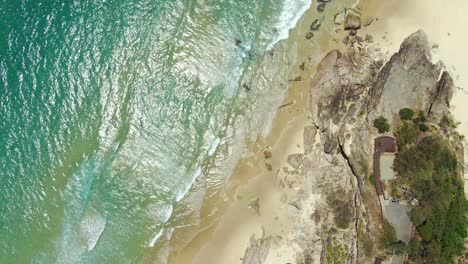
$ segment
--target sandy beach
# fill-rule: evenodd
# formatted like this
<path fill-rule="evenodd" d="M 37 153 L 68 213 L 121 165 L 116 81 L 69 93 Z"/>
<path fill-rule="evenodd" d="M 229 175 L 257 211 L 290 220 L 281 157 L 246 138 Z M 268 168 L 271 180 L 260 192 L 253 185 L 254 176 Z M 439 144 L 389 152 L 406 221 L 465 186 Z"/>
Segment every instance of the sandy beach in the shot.
<path fill-rule="evenodd" d="M 344 34 L 327 28 L 311 42 L 304 40 L 304 35 L 312 21 L 317 17 L 314 3 L 290 33 L 289 45 L 297 45 L 297 57 L 307 59 L 305 71 L 299 69 L 300 59 L 290 75 L 294 77 L 298 75 L 302 75 L 302 81 L 290 83 L 284 102 L 288 106 L 279 109 L 272 125 L 271 131 L 267 138 L 259 138 L 250 151 L 256 155 L 241 160 L 238 165 L 227 187 L 227 203 L 216 220 L 202 222 L 202 231 L 184 247 L 171 253 L 170 263 L 241 263 L 246 248 L 252 235 L 259 239 L 262 234 L 287 237 L 295 219 L 287 211 L 287 202 L 293 200 L 296 193 L 279 188 L 278 175 L 287 166 L 287 155 L 302 152 L 303 130 L 308 123 L 309 115 L 310 80 L 320 59 L 329 51 L 335 48 L 344 48 L 340 41 Z M 369 34 L 373 36 L 375 46 L 379 47 L 389 56 L 398 50 L 400 44 L 405 37 L 420 29 L 424 30 L 433 46 L 433 61 L 444 60 L 447 70 L 454 77 L 455 85 L 461 88 L 468 87 L 468 77 L 462 74 L 468 67 L 468 60 L 459 54 L 465 48 L 468 38 L 464 31 L 468 18 L 465 14 L 468 10 L 468 3 L 461 0 L 452 1 L 448 4 L 442 1 L 432 1 L 415 0 L 402 2 L 397 0 L 379 1 L 361 1 L 360 6 L 362 18 L 376 18 L 371 25 L 360 30 L 359 34 L 363 36 Z M 452 109 L 456 120 L 462 122 L 458 130 L 468 137 L 468 93 L 460 88 L 454 95 Z M 285 252 L 280 256 L 269 257 L 266 263 L 283 263 L 293 258 L 294 252 Z M 248 206 L 249 202 L 258 198 L 260 207 L 259 215 Z M 272 155 L 267 161 L 272 167 L 271 171 L 265 166 L 264 148 L 270 148 Z M 329 6 L 323 15 L 332 17 L 338 12 Z M 183 232 L 176 235 L 184 237 Z"/>

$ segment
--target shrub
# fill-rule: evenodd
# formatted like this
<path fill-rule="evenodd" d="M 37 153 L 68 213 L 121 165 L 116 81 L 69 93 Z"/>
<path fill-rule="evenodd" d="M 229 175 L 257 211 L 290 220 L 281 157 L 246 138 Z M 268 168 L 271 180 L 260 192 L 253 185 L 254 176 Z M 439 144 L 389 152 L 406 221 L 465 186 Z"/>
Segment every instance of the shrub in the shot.
<path fill-rule="evenodd" d="M 421 123 L 425 123 L 427 120 L 426 116 L 425 115 L 421 110 L 418 115 L 419 116 L 413 119 L 413 123 L 417 124 Z"/>
<path fill-rule="evenodd" d="M 385 118 L 381 116 L 376 119 L 375 119 L 373 123 L 374 127 L 378 129 L 378 131 L 380 134 L 388 132 L 390 128 L 390 126 L 386 118 Z"/>
<path fill-rule="evenodd" d="M 408 108 L 404 108 L 399 111 L 399 115 L 401 120 L 410 120 L 412 119 L 414 115 L 414 111 L 412 109 Z"/>
<path fill-rule="evenodd" d="M 419 126 L 419 130 L 422 132 L 426 132 L 430 129 L 429 128 L 425 123 L 420 123 Z"/>
<path fill-rule="evenodd" d="M 403 125 L 398 128 L 396 135 L 398 148 L 400 149 L 404 146 L 415 142 L 419 134 L 419 130 L 416 128 L 414 124 L 408 123 L 404 123 Z"/>

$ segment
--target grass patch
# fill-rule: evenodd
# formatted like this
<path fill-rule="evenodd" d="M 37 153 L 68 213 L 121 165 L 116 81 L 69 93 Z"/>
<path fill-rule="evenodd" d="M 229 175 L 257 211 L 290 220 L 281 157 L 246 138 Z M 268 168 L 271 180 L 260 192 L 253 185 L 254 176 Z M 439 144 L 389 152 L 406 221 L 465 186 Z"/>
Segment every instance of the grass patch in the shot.
<path fill-rule="evenodd" d="M 347 249 L 346 247 L 339 245 L 334 245 L 330 243 L 328 243 L 326 247 L 326 256 L 327 264 L 345 264 L 347 259 L 348 254 Z"/>

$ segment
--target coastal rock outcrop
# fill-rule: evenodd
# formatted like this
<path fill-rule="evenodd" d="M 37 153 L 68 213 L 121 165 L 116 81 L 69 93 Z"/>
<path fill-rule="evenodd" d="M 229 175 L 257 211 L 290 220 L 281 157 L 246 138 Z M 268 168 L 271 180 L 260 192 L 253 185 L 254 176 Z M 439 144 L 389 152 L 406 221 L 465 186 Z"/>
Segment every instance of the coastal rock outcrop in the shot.
<path fill-rule="evenodd" d="M 297 201 L 298 209 L 295 223 L 290 237 L 272 251 L 281 254 L 294 248 L 296 263 L 329 263 L 330 258 L 339 263 L 371 263 L 378 251 L 376 246 L 382 227 L 381 213 L 374 187 L 368 179 L 372 172 L 373 148 L 373 139 L 379 135 L 372 124 L 374 119 L 380 116 L 386 117 L 390 122 L 397 116 L 400 109 L 407 107 L 423 111 L 428 116 L 441 117 L 449 113 L 450 100 L 453 92 L 453 82 L 448 72 L 442 72 L 442 63 L 431 63 L 429 44 L 425 32 L 417 31 L 404 40 L 398 52 L 384 65 L 383 56 L 378 50 L 365 43 L 357 47 L 350 42 L 344 50 L 333 50 L 322 59 L 311 81 L 310 106 L 311 124 L 305 127 L 303 137 L 304 152 L 289 156 L 287 161 L 294 169 L 294 177 L 290 177 L 290 171 L 286 170 L 277 174 L 281 187 L 299 193 Z M 269 256 L 276 253 L 270 252 Z M 290 179 L 294 179 L 294 185 Z"/>

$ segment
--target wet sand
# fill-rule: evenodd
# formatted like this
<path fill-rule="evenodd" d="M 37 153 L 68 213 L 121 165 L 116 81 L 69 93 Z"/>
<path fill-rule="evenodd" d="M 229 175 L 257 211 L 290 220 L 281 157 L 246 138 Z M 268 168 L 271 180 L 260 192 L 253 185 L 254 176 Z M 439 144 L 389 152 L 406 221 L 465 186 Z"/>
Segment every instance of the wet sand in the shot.
<path fill-rule="evenodd" d="M 302 133 L 304 126 L 308 125 L 310 78 L 314 73 L 316 65 L 329 50 L 343 46 L 338 43 L 337 37 L 325 32 L 314 37 L 314 42 L 304 40 L 304 36 L 310 24 L 317 16 L 314 3 L 290 34 L 288 45 L 297 45 L 297 55 L 306 61 L 306 68 L 304 72 L 298 69 L 299 62 L 290 77 L 301 75 L 304 81 L 290 83 L 288 92 L 283 103 L 295 102 L 292 105 L 279 109 L 273 122 L 271 132 L 265 139 L 261 138 L 252 146 L 252 151 L 256 155 L 241 160 L 227 186 L 226 205 L 220 207 L 221 212 L 219 218 L 202 219 L 200 233 L 184 247 L 173 252 L 170 257 L 170 263 L 240 263 L 251 236 L 261 237 L 262 233 L 286 236 L 294 221 L 287 213 L 287 203 L 280 201 L 285 194 L 290 201 L 295 196 L 294 192 L 288 193 L 279 186 L 276 175 L 285 166 L 287 155 L 302 152 Z M 461 74 L 468 69 L 468 61 L 464 55 L 468 36 L 464 32 L 464 26 L 468 24 L 468 19 L 465 15 L 468 10 L 468 2 L 457 0 L 446 3 L 442 1 L 413 0 L 409 1 L 391 0 L 382 1 L 370 0 L 361 2 L 363 20 L 370 16 L 377 18 L 370 26 L 360 30 L 359 35 L 363 36 L 367 33 L 373 35 L 375 45 L 388 52 L 388 56 L 397 51 L 402 40 L 410 34 L 420 29 L 426 32 L 431 43 L 438 44 L 438 48 L 434 48 L 434 60 L 443 60 L 447 69 L 454 78 L 455 84 L 460 87 L 468 87 L 468 77 Z M 468 137 L 468 93 L 461 90 L 456 92 L 452 101 L 455 118 L 461 122 L 459 131 Z M 271 148 L 272 156 L 268 161 L 272 166 L 272 171 L 268 171 L 263 154 L 263 149 L 267 146 Z M 259 198 L 260 204 L 260 215 L 248 207 L 249 200 Z M 268 263 L 279 263 L 280 259 L 273 256 L 268 258 Z M 333 16 L 337 10 L 326 10 L 325 15 Z M 340 32 L 339 37 L 345 36 Z"/>

